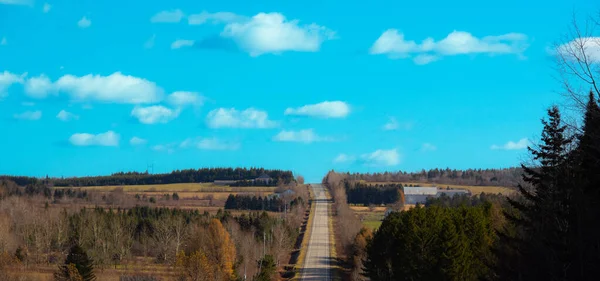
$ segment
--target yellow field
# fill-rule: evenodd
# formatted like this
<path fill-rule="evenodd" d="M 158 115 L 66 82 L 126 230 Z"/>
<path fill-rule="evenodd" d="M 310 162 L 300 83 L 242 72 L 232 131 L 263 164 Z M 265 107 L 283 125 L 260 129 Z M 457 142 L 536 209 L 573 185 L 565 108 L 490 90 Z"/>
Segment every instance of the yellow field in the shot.
<path fill-rule="evenodd" d="M 427 187 L 436 186 L 440 188 L 444 188 L 448 187 L 456 189 L 465 189 L 470 191 L 474 195 L 479 194 L 483 192 L 496 194 L 500 193 L 504 195 L 508 195 L 516 191 L 516 190 L 505 187 L 497 186 L 472 186 L 462 185 L 442 184 L 430 183 L 408 182 L 402 182 L 401 184 L 404 186 L 408 185 L 419 186 Z M 371 184 L 397 184 L 400 182 L 368 182 Z"/>
<path fill-rule="evenodd" d="M 81 188 L 86 190 L 101 191 L 112 191 L 118 188 L 122 188 L 126 192 L 200 192 L 272 192 L 276 187 L 235 187 L 216 185 L 212 183 L 179 183 L 175 184 L 142 185 L 127 185 L 105 186 L 73 187 L 76 188 Z M 59 188 L 69 188 L 67 187 L 56 187 Z"/>

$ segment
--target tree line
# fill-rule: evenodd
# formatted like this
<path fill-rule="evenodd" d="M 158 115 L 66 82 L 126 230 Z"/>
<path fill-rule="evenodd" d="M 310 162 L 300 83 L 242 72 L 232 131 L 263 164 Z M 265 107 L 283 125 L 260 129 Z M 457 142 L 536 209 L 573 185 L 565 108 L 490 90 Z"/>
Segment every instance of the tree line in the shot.
<path fill-rule="evenodd" d="M 463 185 L 484 186 L 493 186 L 516 187 L 520 181 L 523 172 L 522 168 L 514 167 L 515 168 L 495 169 L 474 169 L 460 170 L 447 168 L 443 169 L 438 168 L 427 170 L 423 170 L 416 172 L 399 171 L 395 172 L 369 173 L 345 173 L 344 177 L 355 182 L 361 180 L 369 182 L 379 182 L 383 183 L 390 182 L 400 182 L 405 183 L 412 182 Z"/>
<path fill-rule="evenodd" d="M 403 186 L 400 184 L 371 184 L 359 182 L 352 182 L 345 179 L 344 183 L 347 199 L 347 203 L 352 204 L 361 204 L 365 206 L 373 204 L 379 205 L 382 204 L 392 204 L 397 202 L 401 198 L 401 194 L 403 191 Z"/>
<path fill-rule="evenodd" d="M 108 176 L 75 177 L 69 178 L 53 178 L 49 177 L 41 178 L 3 175 L 5 176 L 0 176 L 0 180 L 10 180 L 21 186 L 36 185 L 57 186 L 66 187 L 71 186 L 75 187 L 86 186 L 132 185 L 168 184 L 175 183 L 187 183 L 210 182 L 217 180 L 249 181 L 258 177 L 264 173 L 268 175 L 273 179 L 269 184 L 288 184 L 294 180 L 292 171 L 274 170 L 267 170 L 263 168 L 202 168 L 198 169 L 175 170 L 170 173 L 160 174 L 154 174 L 135 172 L 121 172 L 112 174 Z"/>
<path fill-rule="evenodd" d="M 284 206 L 284 201 L 276 196 L 269 197 L 242 195 L 236 195 L 230 194 L 227 199 L 225 203 L 225 209 L 242 210 L 260 210 L 277 212 L 281 211 Z"/>

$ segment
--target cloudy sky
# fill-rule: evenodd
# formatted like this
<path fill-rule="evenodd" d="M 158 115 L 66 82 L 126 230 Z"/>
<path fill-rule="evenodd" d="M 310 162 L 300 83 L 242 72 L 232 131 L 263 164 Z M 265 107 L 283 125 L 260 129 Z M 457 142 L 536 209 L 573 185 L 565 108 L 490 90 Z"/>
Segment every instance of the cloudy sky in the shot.
<path fill-rule="evenodd" d="M 105 174 L 118 171 L 143 170 L 152 163 L 156 172 L 212 166 L 258 166 L 293 170 L 315 182 L 331 169 L 368 172 L 403 169 L 410 171 L 436 167 L 486 168 L 514 166 L 523 160 L 527 143 L 538 135 L 545 108 L 560 99 L 549 50 L 567 30 L 572 11 L 592 11 L 599 8 L 591 0 L 565 1 L 450 1 L 418 2 L 388 1 L 250 1 L 133 1 L 77 1 L 0 0 L 0 174 L 75 176 Z"/>

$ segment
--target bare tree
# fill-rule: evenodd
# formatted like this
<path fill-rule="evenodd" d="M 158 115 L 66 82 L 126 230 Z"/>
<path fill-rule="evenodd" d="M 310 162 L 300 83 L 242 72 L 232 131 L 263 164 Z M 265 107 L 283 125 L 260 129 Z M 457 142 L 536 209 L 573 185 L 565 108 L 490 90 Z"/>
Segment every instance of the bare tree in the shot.
<path fill-rule="evenodd" d="M 298 183 L 298 184 L 303 185 L 305 181 L 304 177 L 302 175 L 298 175 L 297 177 L 296 175 L 296 179 Z"/>
<path fill-rule="evenodd" d="M 292 241 L 290 235 L 285 227 L 284 223 L 277 223 L 273 228 L 273 241 L 272 246 L 273 248 L 272 253 L 274 253 L 276 260 L 276 265 L 280 267 L 280 262 L 288 256 L 291 251 Z"/>
<path fill-rule="evenodd" d="M 564 94 L 569 102 L 566 106 L 579 111 L 584 109 L 588 95 L 592 90 L 600 99 L 600 37 L 598 28 L 600 28 L 600 17 L 587 19 L 583 24 L 579 23 L 573 15 L 571 27 L 566 35 L 554 46 L 557 63 L 557 71 L 564 88 Z"/>

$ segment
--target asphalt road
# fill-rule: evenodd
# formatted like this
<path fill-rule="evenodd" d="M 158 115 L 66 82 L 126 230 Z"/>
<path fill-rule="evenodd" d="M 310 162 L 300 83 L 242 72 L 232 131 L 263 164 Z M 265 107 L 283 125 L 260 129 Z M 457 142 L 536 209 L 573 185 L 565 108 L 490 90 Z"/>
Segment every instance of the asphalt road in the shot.
<path fill-rule="evenodd" d="M 325 191 L 323 185 L 311 184 L 316 200 L 312 201 L 315 206 L 315 213 L 313 219 L 311 228 L 310 239 L 308 243 L 308 247 L 303 266 L 300 276 L 302 281 L 331 280 L 329 228 L 328 218 L 329 216 L 329 204 L 326 200 Z"/>

